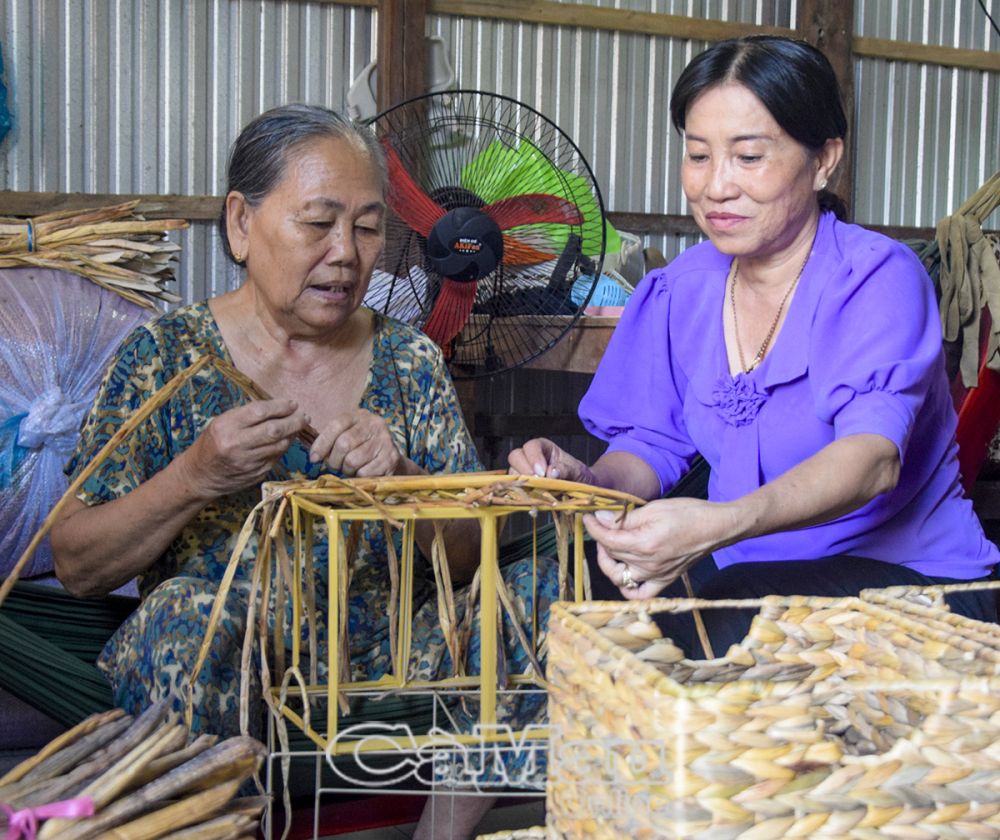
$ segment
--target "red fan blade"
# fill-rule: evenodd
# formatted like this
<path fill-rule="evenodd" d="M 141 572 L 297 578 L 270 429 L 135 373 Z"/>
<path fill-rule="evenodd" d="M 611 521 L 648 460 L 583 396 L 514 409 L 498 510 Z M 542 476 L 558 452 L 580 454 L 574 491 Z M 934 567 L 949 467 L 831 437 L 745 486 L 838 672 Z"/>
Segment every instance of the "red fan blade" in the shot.
<path fill-rule="evenodd" d="M 557 259 L 557 255 L 545 252 L 535 248 L 507 234 L 503 234 L 504 251 L 503 256 L 503 265 L 508 266 L 521 266 L 534 265 Z"/>
<path fill-rule="evenodd" d="M 428 236 L 433 226 L 445 213 L 444 209 L 432 200 L 415 182 L 392 146 L 388 141 L 383 141 L 388 163 L 389 185 L 389 203 L 394 212 L 408 225 L 424 237 Z"/>
<path fill-rule="evenodd" d="M 524 225 L 537 224 L 565 224 L 580 225 L 584 223 L 584 218 L 575 204 L 563 198 L 548 194 L 532 193 L 508 197 L 492 203 L 482 208 L 482 211 L 492 218 L 502 230 Z"/>
<path fill-rule="evenodd" d="M 461 332 L 471 313 L 475 299 L 477 283 L 456 281 L 445 277 L 444 282 L 427 322 L 424 327 L 424 332 L 443 349 L 446 359 L 451 357 L 450 342 Z"/>

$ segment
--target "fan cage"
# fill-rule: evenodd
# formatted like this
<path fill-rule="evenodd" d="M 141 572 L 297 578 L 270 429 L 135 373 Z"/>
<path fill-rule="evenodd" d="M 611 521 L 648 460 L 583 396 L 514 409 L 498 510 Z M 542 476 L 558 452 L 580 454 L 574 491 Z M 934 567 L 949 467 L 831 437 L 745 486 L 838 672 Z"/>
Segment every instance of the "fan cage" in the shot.
<path fill-rule="evenodd" d="M 461 206 L 480 207 L 507 196 L 538 192 L 560 195 L 581 206 L 584 222 L 560 226 L 533 224 L 504 231 L 511 240 L 549 254 L 553 259 L 526 265 L 503 264 L 478 281 L 473 312 L 460 334 L 445 349 L 454 375 L 461 378 L 487 376 L 528 363 L 548 350 L 571 329 L 584 311 L 601 275 L 606 241 L 603 200 L 591 168 L 575 143 L 553 122 L 528 105 L 503 95 L 467 90 L 422 95 L 382 112 L 371 121 L 380 137 L 391 146 L 419 188 L 445 209 Z M 426 239 L 390 210 L 386 225 L 386 247 L 366 298 L 367 306 L 422 329 L 426 324 L 443 279 L 431 270 L 425 254 Z M 582 253 L 574 256 L 573 237 L 579 237 Z"/>

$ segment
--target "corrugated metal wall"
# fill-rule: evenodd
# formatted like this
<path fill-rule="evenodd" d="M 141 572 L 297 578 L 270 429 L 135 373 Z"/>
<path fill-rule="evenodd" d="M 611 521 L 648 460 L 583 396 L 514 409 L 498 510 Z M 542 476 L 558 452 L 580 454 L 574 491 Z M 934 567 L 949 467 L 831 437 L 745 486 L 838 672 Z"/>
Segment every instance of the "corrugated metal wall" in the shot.
<path fill-rule="evenodd" d="M 307 100 L 344 108 L 347 87 L 374 54 L 376 16 L 372 9 L 296 0 L 0 0 L 0 28 L 16 128 L 1 148 L 0 189 L 211 194 L 221 192 L 226 148 L 242 124 L 261 110 L 284 101 Z M 459 85 L 502 93 L 529 103 L 562 127 L 579 145 L 595 171 L 609 210 L 679 213 L 686 211 L 677 179 L 680 144 L 669 129 L 665 106 L 679 70 L 706 44 L 664 37 L 433 15 L 428 28 L 449 44 Z M 1000 163 L 1000 78 L 999 74 L 861 58 L 857 64 L 856 215 L 861 222 L 929 226 L 962 202 Z M 944 4 L 931 0 L 856 0 L 858 35 L 976 49 L 996 49 L 997 38 L 976 3 Z M 589 0 L 592 5 L 794 28 L 794 0 Z M 180 287 L 187 300 L 220 291 L 235 279 L 214 253 L 212 226 L 202 223 L 183 236 L 185 257 Z M 670 257 L 691 242 L 668 236 L 649 240 Z"/>
<path fill-rule="evenodd" d="M 1000 165 L 1000 74 L 865 58 L 857 61 L 856 86 L 857 115 L 856 192 L 857 220 L 873 224 L 932 226 L 942 217 L 956 210 Z M 976 2 L 952 3 L 916 0 L 907 3 L 882 0 L 856 0 L 856 32 L 859 36 L 995 52 L 1000 48 L 1000 36 L 991 30 L 989 22 Z M 990 227 L 1000 227 L 1000 212 L 987 221 Z"/>
<path fill-rule="evenodd" d="M 11 190 L 204 195 L 222 194 L 227 150 L 241 127 L 261 110 L 290 101 L 310 101 L 343 110 L 348 86 L 373 56 L 376 33 L 373 10 L 324 3 L 265 0 L 0 0 L 0 36 L 15 127 L 0 149 L 0 188 Z M 187 302 L 229 289 L 237 280 L 235 272 L 222 260 L 212 224 L 198 223 L 178 237 L 183 249 L 178 289 Z"/>
<path fill-rule="evenodd" d="M 371 9 L 287 0 L 0 0 L 0 34 L 16 128 L 0 148 L 0 189 L 211 194 L 222 192 L 226 149 L 241 125 L 258 112 L 280 102 L 304 99 L 343 109 L 348 86 L 375 53 L 376 15 Z M 669 92 L 682 67 L 706 44 L 665 37 L 432 15 L 428 31 L 447 39 L 459 86 L 502 93 L 527 102 L 562 127 L 590 161 L 610 211 L 685 213 L 677 176 L 681 147 L 667 120 Z M 863 58 L 857 62 L 856 217 L 860 222 L 928 226 L 954 209 L 1000 166 L 1000 74 Z M 998 42 L 976 2 L 942 3 L 937 0 L 856 0 L 857 35 L 995 51 Z M 573 411 L 587 377 L 523 371 L 479 385 L 479 409 L 491 413 Z M 794 28 L 795 0 L 587 0 L 590 5 Z M 182 236 L 180 291 L 187 301 L 229 289 L 237 278 L 220 258 L 212 225 L 200 222 Z M 683 237 L 647 237 L 670 258 L 693 241 Z M 587 457 L 592 443 L 564 441 Z M 493 441 L 493 452 L 502 453 L 514 441 Z"/>

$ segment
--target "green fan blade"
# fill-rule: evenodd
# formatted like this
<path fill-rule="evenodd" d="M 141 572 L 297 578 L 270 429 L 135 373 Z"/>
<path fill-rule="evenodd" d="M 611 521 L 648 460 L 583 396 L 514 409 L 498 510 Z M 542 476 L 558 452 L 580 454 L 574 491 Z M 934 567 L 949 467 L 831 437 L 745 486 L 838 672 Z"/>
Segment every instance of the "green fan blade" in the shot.
<path fill-rule="evenodd" d="M 615 253 L 621 250 L 621 240 L 616 230 L 603 216 L 587 179 L 580 175 L 559 169 L 551 163 L 543 152 L 526 140 L 521 140 L 515 148 L 496 139 L 475 158 L 462 168 L 461 181 L 463 187 L 473 192 L 488 204 L 501 199 L 523 194 L 538 193 L 555 195 L 575 203 L 584 219 L 582 230 L 582 250 L 585 255 L 593 256 L 601 254 L 602 226 L 606 236 L 605 253 Z M 544 232 L 551 242 L 554 250 L 562 251 L 570 232 L 566 225 L 526 225 L 529 230 Z"/>

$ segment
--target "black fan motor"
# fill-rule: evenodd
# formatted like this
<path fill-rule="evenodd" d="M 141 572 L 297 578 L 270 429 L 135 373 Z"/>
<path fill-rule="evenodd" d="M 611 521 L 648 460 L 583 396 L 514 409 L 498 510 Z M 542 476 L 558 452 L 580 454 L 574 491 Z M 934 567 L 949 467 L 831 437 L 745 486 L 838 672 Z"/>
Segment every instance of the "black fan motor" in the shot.
<path fill-rule="evenodd" d="M 433 226 L 427 237 L 427 255 L 431 268 L 442 276 L 458 281 L 475 281 L 494 271 L 503 258 L 503 238 L 500 228 L 494 220 L 475 207 L 461 206 L 446 212 Z"/>

